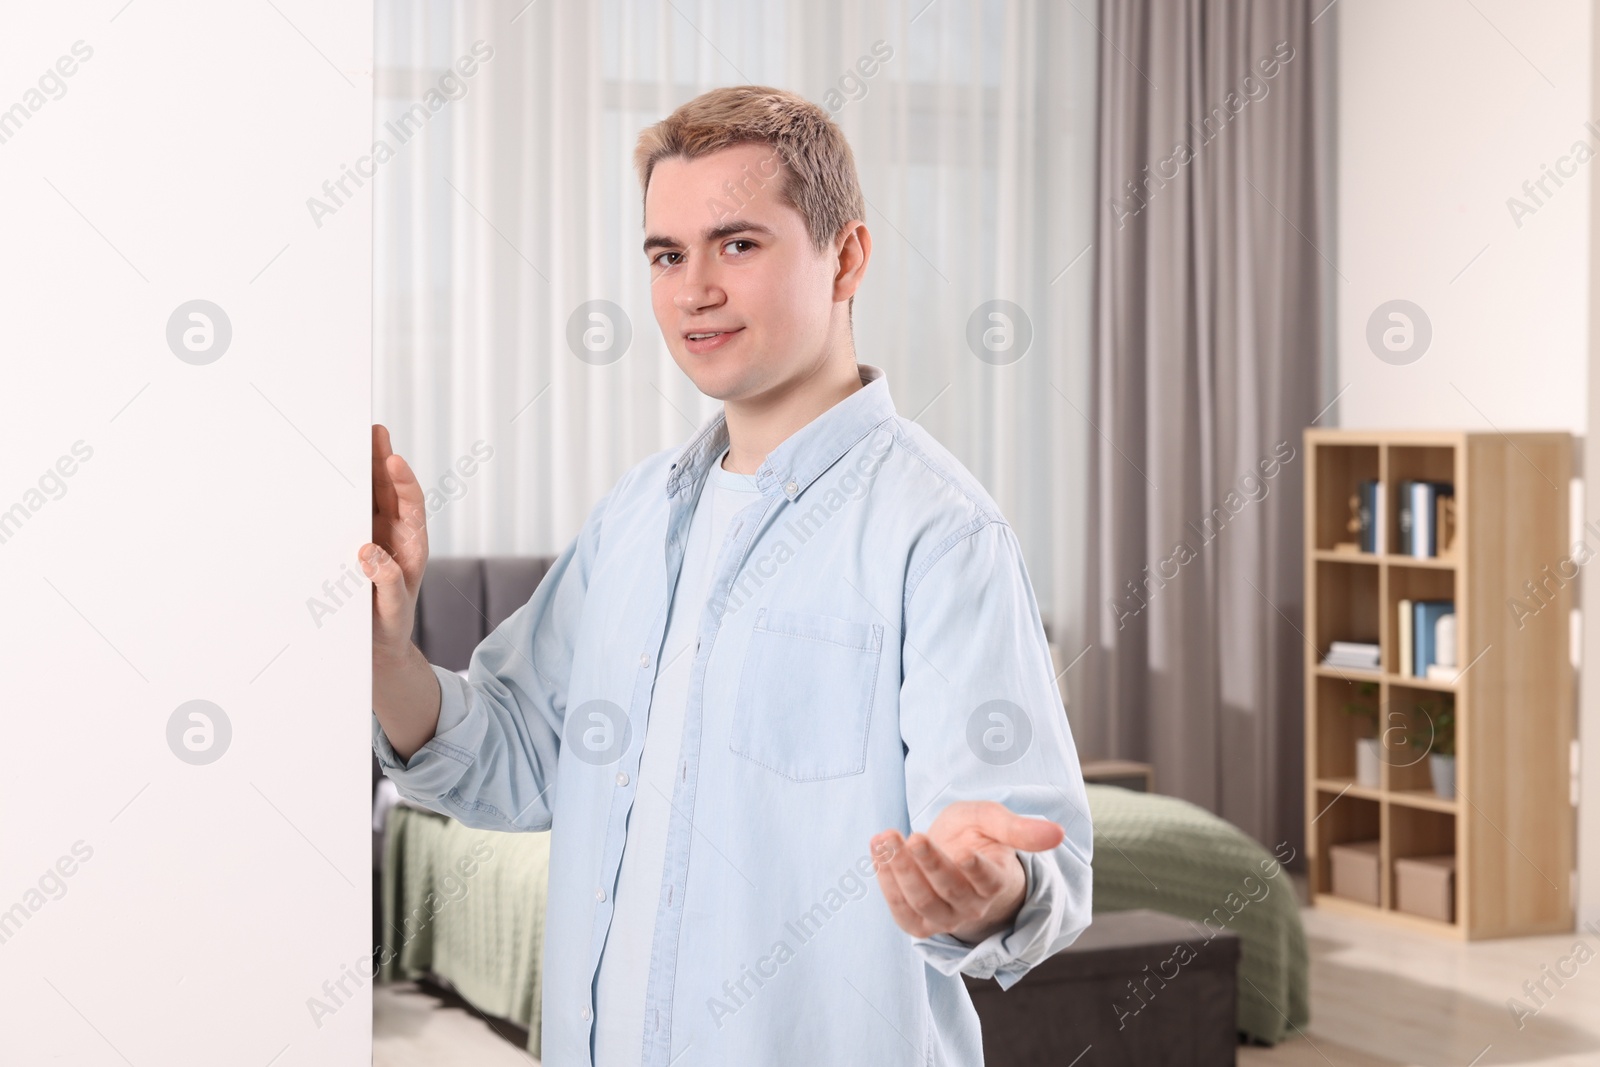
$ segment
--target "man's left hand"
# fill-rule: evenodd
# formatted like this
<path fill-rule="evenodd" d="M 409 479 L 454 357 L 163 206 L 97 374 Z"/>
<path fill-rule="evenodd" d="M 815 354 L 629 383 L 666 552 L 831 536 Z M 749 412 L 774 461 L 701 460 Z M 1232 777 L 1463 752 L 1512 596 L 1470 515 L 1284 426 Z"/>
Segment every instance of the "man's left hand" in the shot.
<path fill-rule="evenodd" d="M 894 828 L 879 833 L 869 844 L 878 861 L 877 880 L 896 922 L 912 936 L 920 939 L 944 932 L 972 945 L 1013 924 L 1026 895 L 1026 871 L 1017 851 L 1044 851 L 1058 846 L 1064 838 L 1064 828 L 1050 820 L 1021 816 L 994 801 L 954 801 L 939 814 L 926 833 L 913 833 L 907 840 Z"/>

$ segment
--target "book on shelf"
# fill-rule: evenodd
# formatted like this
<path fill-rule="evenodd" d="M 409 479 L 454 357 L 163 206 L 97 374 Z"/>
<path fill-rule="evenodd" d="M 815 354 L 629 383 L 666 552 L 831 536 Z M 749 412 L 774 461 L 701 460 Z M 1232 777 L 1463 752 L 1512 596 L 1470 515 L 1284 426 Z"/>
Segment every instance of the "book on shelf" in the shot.
<path fill-rule="evenodd" d="M 1414 481 L 1402 479 L 1399 483 L 1397 522 L 1399 542 L 1398 549 L 1404 553 L 1409 554 L 1409 548 L 1413 538 L 1413 500 L 1411 492 Z"/>
<path fill-rule="evenodd" d="M 1425 677 L 1432 681 L 1448 683 L 1454 683 L 1460 675 L 1460 669 L 1455 666 L 1448 666 L 1436 663 L 1428 666 Z"/>
<path fill-rule="evenodd" d="M 1399 482 L 1397 523 L 1399 530 L 1398 553 L 1416 558 L 1435 558 L 1448 550 L 1453 532 L 1453 507 L 1444 503 L 1448 499 L 1453 500 L 1453 483 L 1406 479 Z M 1450 533 L 1441 538 L 1441 526 L 1450 525 Z"/>
<path fill-rule="evenodd" d="M 1423 678 L 1429 677 L 1429 667 L 1436 665 L 1449 668 L 1455 667 L 1455 629 L 1453 601 L 1444 600 L 1401 601 L 1402 611 L 1399 622 L 1401 675 Z M 1441 628 L 1448 647 L 1440 647 Z"/>
<path fill-rule="evenodd" d="M 1360 546 L 1362 552 L 1377 553 L 1383 552 L 1383 499 L 1382 482 L 1375 479 L 1361 481 L 1358 493 L 1359 498 Z"/>
<path fill-rule="evenodd" d="M 1413 603 L 1410 599 L 1400 599 L 1398 603 L 1397 636 L 1397 673 L 1403 676 L 1413 676 L 1413 641 L 1412 628 L 1414 616 Z"/>
<path fill-rule="evenodd" d="M 1339 670 L 1350 670 L 1368 672 L 1378 672 L 1379 664 L 1374 661 L 1365 661 L 1350 659 L 1346 659 L 1329 655 L 1322 661 L 1321 666 Z"/>
<path fill-rule="evenodd" d="M 1360 642 L 1334 641 L 1322 661 L 1322 666 L 1360 670 L 1375 671 L 1379 669 L 1379 645 L 1374 642 Z"/>

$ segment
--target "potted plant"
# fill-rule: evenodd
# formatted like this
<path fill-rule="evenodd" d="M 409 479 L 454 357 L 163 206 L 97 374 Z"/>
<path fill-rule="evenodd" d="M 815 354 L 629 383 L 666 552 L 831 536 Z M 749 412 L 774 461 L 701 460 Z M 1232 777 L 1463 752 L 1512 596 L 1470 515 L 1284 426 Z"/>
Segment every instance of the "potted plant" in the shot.
<path fill-rule="evenodd" d="M 1370 735 L 1356 739 L 1356 781 L 1359 786 L 1375 789 L 1379 787 L 1380 740 L 1378 736 L 1379 710 L 1377 701 L 1378 685 L 1373 682 L 1362 682 L 1359 687 L 1357 700 L 1346 702 L 1342 708 L 1344 713 L 1364 719 L 1370 723 Z"/>
<path fill-rule="evenodd" d="M 1428 756 L 1432 785 L 1437 796 L 1451 800 L 1456 794 L 1455 736 L 1454 693 L 1440 693 L 1416 704 L 1416 710 L 1424 721 L 1414 725 L 1407 738 L 1412 747 L 1423 750 Z"/>

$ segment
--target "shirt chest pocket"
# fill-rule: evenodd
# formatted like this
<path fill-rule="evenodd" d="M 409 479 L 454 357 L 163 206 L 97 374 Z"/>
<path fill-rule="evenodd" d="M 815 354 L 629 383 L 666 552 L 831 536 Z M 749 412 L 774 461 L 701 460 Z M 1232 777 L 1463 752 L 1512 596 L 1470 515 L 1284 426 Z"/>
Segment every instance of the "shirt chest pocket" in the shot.
<path fill-rule="evenodd" d="M 809 613 L 763 608 L 759 609 L 740 674 L 728 746 L 733 752 L 792 780 L 807 781 L 841 777 L 864 771 L 867 740 L 882 648 L 883 626 Z"/>

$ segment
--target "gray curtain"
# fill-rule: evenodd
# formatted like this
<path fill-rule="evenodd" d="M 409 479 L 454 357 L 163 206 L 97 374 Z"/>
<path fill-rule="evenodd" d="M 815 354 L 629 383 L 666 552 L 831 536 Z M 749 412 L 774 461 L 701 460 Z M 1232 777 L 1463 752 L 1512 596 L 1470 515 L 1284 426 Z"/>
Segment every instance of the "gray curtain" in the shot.
<path fill-rule="evenodd" d="M 1326 3 L 1232 0 L 1106 0 L 1100 6 L 1099 210 L 1090 410 L 1090 528 L 1085 585 L 1088 652 L 1076 727 L 1083 756 L 1140 759 L 1154 764 L 1157 790 L 1190 800 L 1228 819 L 1269 847 L 1287 841 L 1303 852 L 1302 430 L 1319 414 L 1320 376 L 1328 346 L 1332 262 L 1326 75 L 1332 20 L 1317 15 Z"/>

